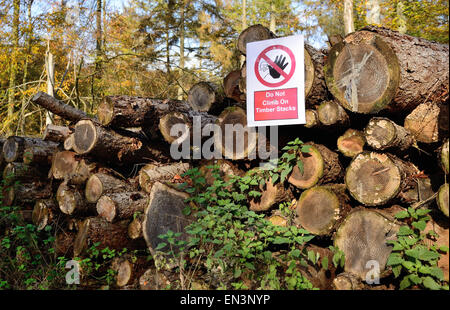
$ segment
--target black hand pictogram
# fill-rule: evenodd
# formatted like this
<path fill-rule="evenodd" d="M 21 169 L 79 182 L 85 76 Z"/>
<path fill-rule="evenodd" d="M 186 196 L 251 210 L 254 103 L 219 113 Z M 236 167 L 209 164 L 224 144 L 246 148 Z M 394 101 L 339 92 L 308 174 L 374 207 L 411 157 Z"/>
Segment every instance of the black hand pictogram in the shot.
<path fill-rule="evenodd" d="M 286 57 L 279 55 L 280 56 L 276 56 L 274 63 L 282 70 L 284 70 L 289 63 L 288 62 L 284 63 L 286 61 Z M 270 65 L 268 65 L 269 67 L 269 72 L 272 78 L 276 79 L 280 77 L 280 73 Z"/>

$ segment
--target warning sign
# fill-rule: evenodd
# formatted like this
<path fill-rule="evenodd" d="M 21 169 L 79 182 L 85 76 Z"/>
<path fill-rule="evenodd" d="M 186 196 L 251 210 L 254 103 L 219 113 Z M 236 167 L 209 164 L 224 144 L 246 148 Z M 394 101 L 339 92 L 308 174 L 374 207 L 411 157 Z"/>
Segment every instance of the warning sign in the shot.
<path fill-rule="evenodd" d="M 248 126 L 286 125 L 289 124 L 305 124 L 304 93 L 304 62 L 303 64 L 304 51 L 303 36 L 290 36 L 282 38 L 247 43 L 247 116 Z"/>

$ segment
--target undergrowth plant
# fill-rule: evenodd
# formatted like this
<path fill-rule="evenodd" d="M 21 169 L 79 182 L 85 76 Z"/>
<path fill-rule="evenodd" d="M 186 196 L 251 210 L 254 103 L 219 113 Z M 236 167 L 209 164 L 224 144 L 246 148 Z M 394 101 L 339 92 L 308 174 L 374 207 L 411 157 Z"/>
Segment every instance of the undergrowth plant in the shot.
<path fill-rule="evenodd" d="M 438 247 L 433 244 L 430 246 L 425 243 L 425 239 L 431 239 L 438 236 L 435 232 L 431 230 L 425 233 L 427 222 L 432 218 L 428 215 L 431 210 L 425 208 L 417 209 L 411 207 L 396 214 L 396 218 L 407 221 L 408 225 L 401 226 L 397 234 L 397 240 L 389 240 L 388 242 L 394 246 L 387 262 L 387 266 L 392 266 L 394 277 L 400 280 L 400 289 L 404 289 L 414 287 L 436 290 L 443 289 L 449 290 L 448 284 L 444 280 L 444 273 L 437 265 L 442 253 L 447 253 L 449 249 L 445 246 Z"/>

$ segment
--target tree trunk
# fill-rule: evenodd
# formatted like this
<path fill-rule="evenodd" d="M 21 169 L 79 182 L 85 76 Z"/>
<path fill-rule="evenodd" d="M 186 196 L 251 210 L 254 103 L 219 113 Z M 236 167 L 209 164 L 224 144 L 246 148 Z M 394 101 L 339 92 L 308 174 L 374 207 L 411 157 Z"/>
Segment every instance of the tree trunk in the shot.
<path fill-rule="evenodd" d="M 228 159 L 234 159 L 232 160 L 242 159 L 256 155 L 257 141 L 256 132 L 254 128 L 247 127 L 247 119 L 246 112 L 242 109 L 238 107 L 229 107 L 224 110 L 217 119 L 216 123 L 220 128 L 221 134 L 215 134 L 214 137 L 215 145 L 223 156 Z"/>
<path fill-rule="evenodd" d="M 16 77 L 18 69 L 19 46 L 19 42 L 20 4 L 20 0 L 14 0 L 13 5 L 14 11 L 13 11 L 12 34 L 12 42 L 13 46 L 10 61 L 10 73 L 9 80 L 8 99 L 7 120 L 9 123 L 7 126 L 7 133 L 12 135 L 13 116 L 14 112 L 16 85 Z"/>
<path fill-rule="evenodd" d="M 346 35 L 355 31 L 353 15 L 353 0 L 344 0 L 344 10 L 343 14 L 344 24 L 344 29 L 345 35 Z"/>
<path fill-rule="evenodd" d="M 387 29 L 368 26 L 359 31 L 348 35 L 342 42 L 332 47 L 329 53 L 324 71 L 328 88 L 333 95 L 346 109 L 360 113 L 373 114 L 385 109 L 393 113 L 400 113 L 406 111 L 410 111 L 420 104 L 428 100 L 439 103 L 446 98 L 445 94 L 448 92 L 449 60 L 449 50 L 448 45 L 431 42 L 424 39 L 401 34 Z"/>
<path fill-rule="evenodd" d="M 374 149 L 380 151 L 384 150 L 405 151 L 410 147 L 415 144 L 415 140 L 409 131 L 403 127 L 396 124 L 392 121 L 386 118 L 379 117 L 375 117 L 370 120 L 364 131 L 365 137 L 368 145 Z"/>
<path fill-rule="evenodd" d="M 71 106 L 66 104 L 43 92 L 39 92 L 35 94 L 31 100 L 35 103 L 39 105 L 53 113 L 67 120 L 72 121 L 78 121 L 82 119 L 87 119 L 90 117 L 86 113 Z"/>
<path fill-rule="evenodd" d="M 250 210 L 259 212 L 260 211 L 266 211 L 277 204 L 284 201 L 289 201 L 294 198 L 292 192 L 285 188 L 283 184 L 278 182 L 278 183 L 274 185 L 270 177 L 266 182 L 264 187 L 260 187 L 261 192 L 262 196 L 254 198 L 250 200 Z"/>
<path fill-rule="evenodd" d="M 176 163 L 169 165 L 161 166 L 157 166 L 153 164 L 148 164 L 141 168 L 139 172 L 139 185 L 145 192 L 150 193 L 152 187 L 155 182 L 162 182 L 160 183 L 171 182 L 175 177 L 181 178 L 181 175 L 191 168 L 189 163 Z"/>
<path fill-rule="evenodd" d="M 132 191 L 133 189 L 131 185 L 125 181 L 104 173 L 97 173 L 89 177 L 86 183 L 85 190 L 85 194 L 86 200 L 90 203 L 95 203 L 99 200 L 101 196 L 115 192 L 121 190 Z"/>
<path fill-rule="evenodd" d="M 380 0 L 370 0 L 368 4 L 367 21 L 368 24 L 376 25 L 380 25 L 381 24 L 380 13 L 381 10 L 380 5 Z"/>
<path fill-rule="evenodd" d="M 106 195 L 101 196 L 96 205 L 97 211 L 100 217 L 104 218 L 109 222 L 132 218 L 134 214 L 138 212 L 142 213 L 148 203 L 148 197 L 145 193 L 141 192 L 113 192 Z"/>
<path fill-rule="evenodd" d="M 163 162 L 172 161 L 166 146 L 160 145 L 153 143 L 150 147 L 138 134 L 128 131 L 122 130 L 119 132 L 97 125 L 92 120 L 81 120 L 75 125 L 74 138 L 74 150 L 79 154 L 91 154 L 98 158 L 103 159 L 117 165 L 123 164 L 138 163 L 147 160 L 155 160 Z"/>
<path fill-rule="evenodd" d="M 43 140 L 48 141 L 52 141 L 58 143 L 64 143 L 65 139 L 73 132 L 67 127 L 50 124 L 48 125 L 47 125 L 42 137 Z"/>
<path fill-rule="evenodd" d="M 438 193 L 436 200 L 438 207 L 447 218 L 449 217 L 449 185 L 450 184 L 446 183 L 439 188 Z"/>
<path fill-rule="evenodd" d="M 219 115 L 223 110 L 225 108 L 222 91 L 218 86 L 212 83 L 204 82 L 200 82 L 195 84 L 190 88 L 187 101 L 191 108 L 195 111 L 208 112 L 214 115 Z"/>
<path fill-rule="evenodd" d="M 310 232 L 317 235 L 329 235 L 339 226 L 343 219 L 351 210 L 350 199 L 346 193 L 344 184 L 330 184 L 322 186 L 315 186 L 303 192 L 298 201 L 296 207 L 299 222 L 301 226 Z"/>
<path fill-rule="evenodd" d="M 59 185 L 56 195 L 56 199 L 58 203 L 60 209 L 64 214 L 73 215 L 90 215 L 95 214 L 95 204 L 89 203 L 85 198 L 83 194 L 83 190 L 78 186 L 74 185 L 70 185 L 66 180 Z"/>
<path fill-rule="evenodd" d="M 320 104 L 318 108 L 317 107 L 318 118 L 321 124 L 328 126 L 340 126 L 344 127 L 349 125 L 350 122 L 348 114 L 345 111 L 341 106 L 341 105 L 333 101 L 325 101 Z"/>
<path fill-rule="evenodd" d="M 154 257 L 158 251 L 166 253 L 170 251 L 178 252 L 180 250 L 176 247 L 170 248 L 168 245 L 156 251 L 158 244 L 168 241 L 160 238 L 158 236 L 165 234 L 170 230 L 175 233 L 181 233 L 181 237 L 175 238 L 178 240 L 187 240 L 187 235 L 184 229 L 190 222 L 188 218 L 183 213 L 183 211 L 186 207 L 185 198 L 186 200 L 189 196 L 185 193 L 180 192 L 158 182 L 156 182 L 153 186 L 150 194 L 149 203 L 144 213 L 143 234 L 148 247 Z"/>
<path fill-rule="evenodd" d="M 400 226 L 394 223 L 393 219 L 375 211 L 367 210 L 362 208 L 355 210 L 348 215 L 338 229 L 334 239 L 334 245 L 344 252 L 345 256 L 345 265 L 344 270 L 354 274 L 364 280 L 366 280 L 366 276 L 371 269 L 368 265 L 372 260 L 379 264 L 380 272 L 379 277 L 381 278 L 386 275 L 386 263 L 393 247 L 387 244 L 387 240 L 393 240 Z"/>
<path fill-rule="evenodd" d="M 330 150 L 326 147 L 322 145 L 309 142 L 305 144 L 310 146 L 309 152 L 305 153 L 299 153 L 297 158 L 303 162 L 303 174 L 296 164 L 288 178 L 288 182 L 301 189 L 307 189 L 312 187 L 317 184 L 321 184 L 336 181 L 342 176 L 343 170 L 338 158 L 338 154 Z"/>
<path fill-rule="evenodd" d="M 56 150 L 58 148 L 58 144 L 54 142 L 49 141 L 45 141 L 39 138 L 24 137 L 14 136 L 9 136 L 3 146 L 3 154 L 5 162 L 19 162 L 23 161 L 24 151 L 28 148 L 38 147 L 47 148 L 52 148 Z"/>
<path fill-rule="evenodd" d="M 366 206 L 376 206 L 385 204 L 397 197 L 400 192 L 409 188 L 414 187 L 415 182 L 414 178 L 419 172 L 418 168 L 411 163 L 403 161 L 392 155 L 366 151 L 355 156 L 346 171 L 345 182 L 350 193 L 355 199 Z"/>
<path fill-rule="evenodd" d="M 441 120 L 444 116 L 447 117 L 447 125 L 448 123 L 448 108 L 445 104 L 440 106 L 432 102 L 418 105 L 410 114 L 405 117 L 404 126 L 414 136 L 417 141 L 425 143 L 432 143 L 437 142 L 444 137 L 448 137 L 448 124 L 446 130 L 440 127 Z M 443 114 L 445 107 L 447 107 L 447 112 Z"/>
<path fill-rule="evenodd" d="M 339 150 L 344 156 L 352 158 L 363 151 L 364 146 L 366 142 L 365 136 L 364 136 L 363 132 L 353 129 L 348 129 L 343 135 L 338 138 L 337 142 L 337 146 Z"/>

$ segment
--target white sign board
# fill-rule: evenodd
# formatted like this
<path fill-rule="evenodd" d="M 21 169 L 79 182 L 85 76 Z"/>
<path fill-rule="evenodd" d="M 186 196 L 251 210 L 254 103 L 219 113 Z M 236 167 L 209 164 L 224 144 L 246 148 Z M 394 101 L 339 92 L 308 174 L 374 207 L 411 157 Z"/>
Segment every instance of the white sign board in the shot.
<path fill-rule="evenodd" d="M 253 42 L 247 44 L 246 70 L 247 74 L 246 80 L 247 92 L 247 124 L 249 127 L 297 124 L 305 124 L 304 73 L 304 39 L 302 35 L 297 35 L 280 38 Z"/>

